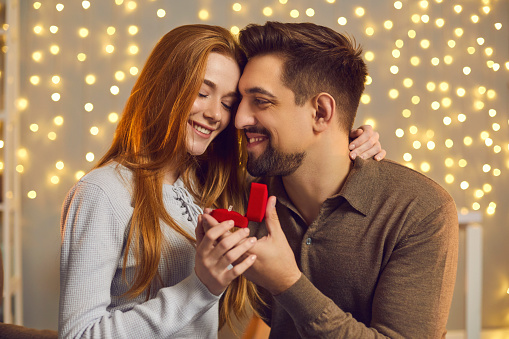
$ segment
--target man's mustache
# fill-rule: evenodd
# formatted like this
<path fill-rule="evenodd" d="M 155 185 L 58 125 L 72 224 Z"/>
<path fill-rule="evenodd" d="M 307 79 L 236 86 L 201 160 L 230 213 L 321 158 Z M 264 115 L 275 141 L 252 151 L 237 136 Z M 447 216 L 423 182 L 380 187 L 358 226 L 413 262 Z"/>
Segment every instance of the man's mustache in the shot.
<path fill-rule="evenodd" d="M 263 135 L 268 136 L 270 136 L 270 133 L 265 128 L 261 127 L 247 127 L 249 128 L 245 128 L 244 131 L 246 133 L 254 133 Z"/>

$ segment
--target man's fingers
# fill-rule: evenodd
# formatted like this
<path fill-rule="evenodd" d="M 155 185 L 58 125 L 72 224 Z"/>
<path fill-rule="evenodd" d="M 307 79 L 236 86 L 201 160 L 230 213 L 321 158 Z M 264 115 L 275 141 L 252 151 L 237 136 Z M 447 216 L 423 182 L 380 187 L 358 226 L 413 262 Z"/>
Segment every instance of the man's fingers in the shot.
<path fill-rule="evenodd" d="M 274 196 L 270 196 L 267 202 L 265 218 L 265 223 L 269 234 L 272 235 L 276 234 L 277 232 L 281 230 L 281 228 L 276 210 L 275 206 L 277 201 L 276 197 Z"/>

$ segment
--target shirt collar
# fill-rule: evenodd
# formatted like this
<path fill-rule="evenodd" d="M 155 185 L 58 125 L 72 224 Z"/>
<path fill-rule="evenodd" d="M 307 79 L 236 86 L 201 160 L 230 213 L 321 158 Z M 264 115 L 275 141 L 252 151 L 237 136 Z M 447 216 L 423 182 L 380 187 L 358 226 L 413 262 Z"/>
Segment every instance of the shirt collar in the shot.
<path fill-rule="evenodd" d="M 336 200 L 340 197 L 343 197 L 352 207 L 365 216 L 369 214 L 373 199 L 377 188 L 378 174 L 378 170 L 377 161 L 370 159 L 365 160 L 359 157 L 357 157 L 354 161 L 353 167 L 347 177 L 346 181 L 338 194 L 334 195 L 326 200 Z"/>
<path fill-rule="evenodd" d="M 378 171 L 377 162 L 372 159 L 365 160 L 359 157 L 354 160 L 354 164 L 340 192 L 328 198 L 323 204 L 338 205 L 343 198 L 356 210 L 365 216 L 369 214 L 375 192 L 378 179 Z M 293 203 L 289 199 L 280 176 L 265 178 L 262 182 L 267 183 L 269 188 L 269 196 L 274 195 L 278 197 L 278 202 L 284 205 L 288 208 L 299 214 Z"/>

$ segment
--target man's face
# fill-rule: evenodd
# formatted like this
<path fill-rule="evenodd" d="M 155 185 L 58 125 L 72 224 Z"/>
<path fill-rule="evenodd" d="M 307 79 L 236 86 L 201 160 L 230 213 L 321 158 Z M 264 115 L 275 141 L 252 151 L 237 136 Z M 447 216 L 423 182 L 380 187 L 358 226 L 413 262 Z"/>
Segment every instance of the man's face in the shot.
<path fill-rule="evenodd" d="M 242 98 L 235 119 L 235 124 L 238 129 L 244 129 L 248 142 L 247 148 L 248 154 L 247 170 L 252 176 L 260 176 L 289 175 L 296 171 L 302 164 L 313 133 L 312 127 L 313 111 L 310 100 L 302 106 L 296 106 L 294 93 L 282 83 L 281 79 L 283 60 L 275 55 L 265 55 L 252 58 L 247 64 L 239 82 L 239 88 Z"/>

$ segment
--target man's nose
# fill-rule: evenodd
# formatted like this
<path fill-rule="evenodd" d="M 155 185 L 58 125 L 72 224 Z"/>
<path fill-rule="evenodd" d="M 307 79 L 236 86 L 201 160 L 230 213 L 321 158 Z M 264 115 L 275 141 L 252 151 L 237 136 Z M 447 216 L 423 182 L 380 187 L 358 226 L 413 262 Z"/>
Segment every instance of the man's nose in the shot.
<path fill-rule="evenodd" d="M 256 120 L 252 111 L 246 99 L 244 97 L 239 104 L 235 118 L 235 125 L 237 129 L 243 129 L 249 126 L 257 125 L 256 124 Z"/>

